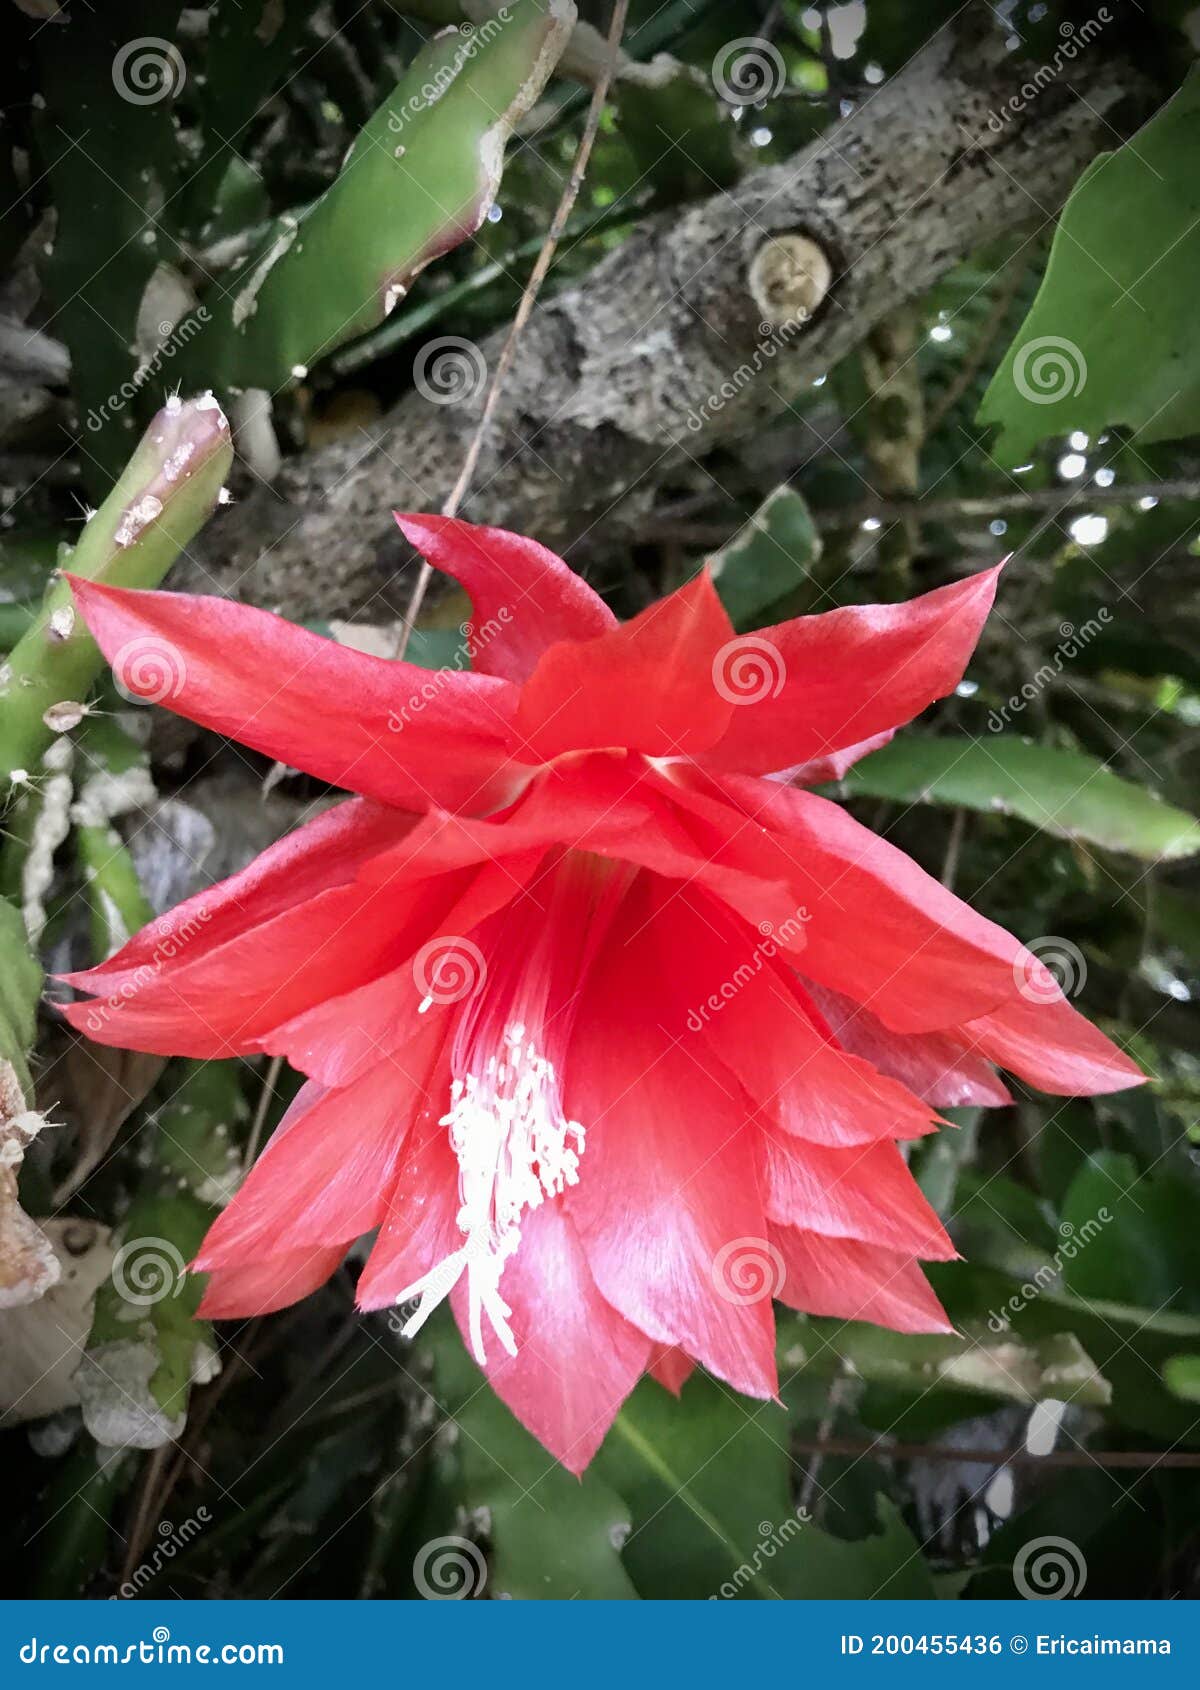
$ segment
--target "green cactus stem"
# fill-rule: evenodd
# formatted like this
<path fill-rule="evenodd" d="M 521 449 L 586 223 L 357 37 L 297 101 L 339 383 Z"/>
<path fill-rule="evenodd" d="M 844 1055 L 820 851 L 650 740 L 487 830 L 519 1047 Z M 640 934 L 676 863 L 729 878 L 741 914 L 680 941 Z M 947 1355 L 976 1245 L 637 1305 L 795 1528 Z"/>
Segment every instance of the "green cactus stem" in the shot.
<path fill-rule="evenodd" d="M 224 390 L 275 389 L 301 377 L 314 360 L 381 323 L 405 296 L 418 272 L 479 229 L 499 189 L 505 145 L 516 124 L 539 97 L 576 23 L 574 0 L 512 0 L 497 16 L 443 31 L 425 44 L 395 89 L 360 132 L 335 182 L 305 213 L 277 218 L 234 282 L 203 301 L 207 319 L 181 355 L 182 368 Z"/>
<path fill-rule="evenodd" d="M 86 525 L 75 547 L 60 554 L 59 565 L 87 578 L 125 587 L 155 587 L 219 502 L 233 456 L 228 424 L 217 402 L 208 394 L 186 402 L 174 398 L 157 414 L 110 495 Z M 51 740 L 79 720 L 88 691 L 104 660 L 74 607 L 68 583 L 57 577 L 50 585 L 41 608 L 0 671 L 0 801 L 12 785 L 23 785 L 22 772 L 35 769 Z"/>

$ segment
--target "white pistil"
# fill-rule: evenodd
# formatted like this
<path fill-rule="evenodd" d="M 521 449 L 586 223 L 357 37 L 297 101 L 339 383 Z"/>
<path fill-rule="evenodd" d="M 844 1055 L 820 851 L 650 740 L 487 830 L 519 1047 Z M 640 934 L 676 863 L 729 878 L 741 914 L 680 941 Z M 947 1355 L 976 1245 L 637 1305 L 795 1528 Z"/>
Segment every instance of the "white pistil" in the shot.
<path fill-rule="evenodd" d="M 484 1364 L 483 1315 L 510 1355 L 516 1355 L 516 1343 L 507 1319 L 512 1312 L 499 1293 L 503 1269 L 518 1247 L 522 1215 L 578 1181 L 579 1158 L 584 1149 L 584 1128 L 563 1115 L 554 1065 L 538 1052 L 523 1023 L 514 1021 L 504 1031 L 500 1050 L 486 1057 L 480 1074 L 470 1072 L 452 1082 L 450 1110 L 438 1123 L 447 1126 L 459 1166 L 462 1204 L 457 1219 L 465 1243 L 397 1296 L 398 1306 L 419 1297 L 418 1306 L 402 1330 L 411 1337 L 455 1286 L 463 1272 L 468 1274 L 469 1322 L 472 1349 L 478 1362 Z"/>

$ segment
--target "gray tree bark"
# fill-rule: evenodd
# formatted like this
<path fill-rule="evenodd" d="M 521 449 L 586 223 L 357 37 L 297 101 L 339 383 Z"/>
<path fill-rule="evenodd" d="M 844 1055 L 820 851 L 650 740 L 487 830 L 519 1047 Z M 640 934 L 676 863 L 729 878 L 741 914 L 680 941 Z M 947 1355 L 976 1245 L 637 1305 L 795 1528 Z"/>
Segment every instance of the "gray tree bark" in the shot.
<path fill-rule="evenodd" d="M 615 531 L 629 535 L 670 470 L 730 439 L 752 438 L 907 298 L 918 296 L 973 250 L 1019 226 L 1044 227 L 1089 159 L 1142 118 L 1147 90 L 1128 66 L 1091 47 L 1031 99 L 1020 95 L 1029 68 L 1004 49 L 1004 32 L 984 9 L 939 32 L 903 71 L 807 149 L 785 163 L 750 171 L 734 190 L 645 222 L 580 284 L 536 309 L 524 334 L 463 515 L 531 533 L 579 561 Z M 290 460 L 273 490 L 258 488 L 210 527 L 198 556 L 172 583 L 231 594 L 300 617 L 317 613 L 380 618 L 402 595 L 387 596 L 408 556 L 390 517 L 392 507 L 437 508 L 454 479 L 482 406 L 483 392 L 467 403 L 436 405 L 414 390 L 371 430 Z M 787 235 L 815 245 L 829 260 L 832 282 L 809 321 L 793 333 L 773 323 L 772 252 Z M 480 348 L 493 366 L 504 336 L 497 333 Z"/>

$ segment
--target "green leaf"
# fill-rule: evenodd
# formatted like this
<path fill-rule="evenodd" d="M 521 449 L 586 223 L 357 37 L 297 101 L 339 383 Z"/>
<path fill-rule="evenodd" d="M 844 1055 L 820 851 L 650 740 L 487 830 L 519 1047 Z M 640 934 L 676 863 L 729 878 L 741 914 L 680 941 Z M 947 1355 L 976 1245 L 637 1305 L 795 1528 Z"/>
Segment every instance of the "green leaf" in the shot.
<path fill-rule="evenodd" d="M 983 398 L 978 421 L 999 426 L 995 455 L 1003 465 L 1016 464 L 1039 439 L 1079 429 L 1094 435 L 1116 424 L 1136 431 L 1139 446 L 1200 430 L 1200 347 L 1195 332 L 1195 278 L 1200 266 L 1200 71 L 1194 69 L 1178 93 L 1124 147 L 1095 159 L 1074 187 L 1057 228 L 1045 277 L 1031 310 Z"/>
<path fill-rule="evenodd" d="M 739 628 L 754 627 L 770 606 L 802 589 L 810 580 L 810 570 L 821 557 L 822 541 L 804 498 L 792 488 L 783 485 L 773 491 L 734 539 L 711 558 L 711 569 L 717 591 L 732 621 Z"/>
<path fill-rule="evenodd" d="M 620 1561 L 619 1546 L 629 1532 L 630 1517 L 624 1502 L 590 1469 L 579 1482 L 556 1463 L 495 1396 L 467 1354 L 453 1325 L 444 1320 L 430 1327 L 438 1392 L 459 1430 L 455 1446 L 461 1478 L 462 1503 L 469 1516 L 484 1509 L 492 1549 L 486 1595 L 531 1599 L 633 1599 L 638 1595 Z"/>
<path fill-rule="evenodd" d="M 1102 1149 L 1088 1158 L 1074 1178 L 1063 1203 L 1063 1229 L 1078 1247 L 1064 1267 L 1064 1284 L 1075 1295 L 1132 1303 L 1155 1309 L 1170 1305 L 1200 1314 L 1200 1198 L 1190 1181 L 1160 1170 L 1141 1175 L 1134 1157 Z"/>
<path fill-rule="evenodd" d="M 847 795 L 886 798 L 902 803 L 938 803 L 1015 816 L 1046 832 L 1152 861 L 1169 861 L 1200 851 L 1200 821 L 1162 801 L 1153 793 L 1118 777 L 1093 757 L 1005 735 L 994 739 L 934 738 L 908 733 L 862 761 L 846 774 L 841 788 Z"/>
<path fill-rule="evenodd" d="M 233 281 L 205 295 L 206 320 L 178 360 L 199 379 L 226 388 L 277 388 L 342 343 L 381 323 L 424 267 L 478 230 L 499 188 L 504 143 L 543 89 L 575 21 L 573 0 L 514 0 L 497 18 L 438 35 L 425 45 L 391 95 L 360 132 L 336 180 L 304 214 L 279 217 Z"/>
<path fill-rule="evenodd" d="M 789 1457 L 787 1415 L 778 1405 L 748 1402 L 705 1376 L 694 1375 L 677 1400 L 651 1380 L 643 1381 L 627 1401 L 597 1457 L 596 1467 L 632 1508 L 633 1528 L 623 1555 L 641 1596 L 649 1598 L 733 1597 L 751 1599 L 886 1597 L 927 1597 L 933 1594 L 929 1572 L 915 1541 L 886 1499 L 878 1498 L 879 1533 L 853 1543 L 834 1537 L 798 1515 L 791 1493 L 793 1465 Z"/>
<path fill-rule="evenodd" d="M 969 1325 L 960 1335 L 906 1335 L 865 1324 L 812 1320 L 784 1330 L 788 1339 L 786 1366 L 807 1372 L 813 1367 L 832 1375 L 843 1369 L 871 1383 L 927 1392 L 933 1385 L 1004 1401 L 1032 1404 L 1062 1396 L 1069 1387 L 1073 1401 L 1105 1407 L 1112 1393 L 1077 1338 L 1065 1332 L 1032 1337 L 1025 1343 L 982 1326 Z"/>

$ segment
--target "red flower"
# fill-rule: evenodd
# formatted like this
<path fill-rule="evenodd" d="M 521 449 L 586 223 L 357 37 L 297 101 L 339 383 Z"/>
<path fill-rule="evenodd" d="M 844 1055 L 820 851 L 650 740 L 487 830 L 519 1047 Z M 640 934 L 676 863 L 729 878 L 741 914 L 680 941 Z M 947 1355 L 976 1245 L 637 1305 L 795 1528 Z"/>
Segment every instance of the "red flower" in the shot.
<path fill-rule="evenodd" d="M 623 626 L 563 561 L 529 539 L 430 516 L 403 516 L 405 536 L 472 597 L 472 672 L 433 671 L 362 655 L 256 609 L 224 600 L 73 584 L 89 625 L 127 686 L 287 764 L 359 793 L 262 853 L 247 869 L 152 923 L 102 966 L 69 978 L 105 1002 L 75 1004 L 70 1018 L 105 1043 L 199 1057 L 279 1053 L 310 1077 L 283 1124 L 206 1240 L 195 1265 L 211 1274 L 202 1312 L 221 1318 L 275 1310 L 318 1287 L 360 1234 L 379 1229 L 357 1291 L 365 1310 L 418 1301 L 409 1332 L 448 1294 L 468 1341 L 501 1397 L 562 1462 L 580 1471 L 645 1369 L 676 1391 L 696 1360 L 736 1388 L 765 1398 L 776 1391 L 771 1295 L 813 1314 L 865 1319 L 903 1331 L 950 1330 L 917 1262 L 955 1254 L 895 1144 L 936 1130 L 934 1106 L 1007 1100 L 995 1064 L 1048 1091 L 1092 1094 L 1138 1083 L 1140 1072 L 1069 1005 L 1035 957 L 834 804 L 767 774 L 787 763 L 791 781 L 828 778 L 956 686 L 994 596 L 995 569 L 900 605 L 841 609 L 737 638 L 705 574 Z"/>

